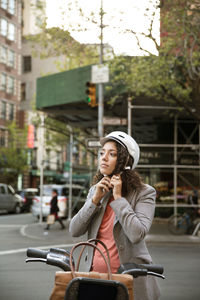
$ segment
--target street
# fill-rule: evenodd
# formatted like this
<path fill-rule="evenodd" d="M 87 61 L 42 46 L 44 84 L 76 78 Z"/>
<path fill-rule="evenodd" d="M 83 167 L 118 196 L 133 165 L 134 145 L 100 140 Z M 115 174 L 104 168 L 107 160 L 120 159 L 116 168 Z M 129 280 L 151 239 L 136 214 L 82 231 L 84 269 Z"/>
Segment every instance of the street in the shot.
<path fill-rule="evenodd" d="M 31 224 L 36 227 L 35 220 L 31 214 L 22 214 L 20 215 L 0 215 L 0 280 L 1 300 L 9 300 L 13 299 L 18 300 L 24 299 L 39 300 L 48 299 L 54 284 L 54 275 L 58 268 L 39 263 L 25 263 L 26 255 L 26 248 L 31 247 L 47 247 L 58 245 L 65 245 L 65 249 L 70 249 L 71 245 L 79 240 L 70 238 L 68 234 L 59 228 L 59 224 L 55 224 L 50 231 L 47 239 L 42 227 L 41 233 L 45 235 L 37 237 L 32 235 L 28 236 L 24 234 L 27 224 Z M 148 247 L 155 263 L 164 265 L 166 280 L 159 279 L 161 287 L 162 293 L 160 300 L 199 300 L 200 296 L 199 273 L 200 275 L 200 243 L 187 243 L 183 244 L 164 242 L 155 242 L 148 241 Z"/>

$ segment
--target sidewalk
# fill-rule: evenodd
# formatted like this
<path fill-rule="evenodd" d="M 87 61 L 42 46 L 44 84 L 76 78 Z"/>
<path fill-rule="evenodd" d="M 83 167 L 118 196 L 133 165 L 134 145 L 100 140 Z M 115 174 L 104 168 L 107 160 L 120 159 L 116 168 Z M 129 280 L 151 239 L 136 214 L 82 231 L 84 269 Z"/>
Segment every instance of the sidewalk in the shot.
<path fill-rule="evenodd" d="M 169 232 L 167 226 L 167 220 L 163 219 L 155 219 L 154 223 L 153 223 L 149 233 L 146 238 L 147 243 L 174 243 L 179 244 L 177 243 L 185 244 L 185 243 L 189 244 L 198 243 L 200 244 L 200 237 L 196 236 L 188 235 L 174 235 Z"/>
<path fill-rule="evenodd" d="M 66 229 L 62 230 L 60 228 L 60 224 L 56 222 L 55 224 L 51 226 L 50 230 L 46 231 L 44 229 L 47 223 L 41 223 L 43 224 L 37 223 L 29 224 L 23 227 L 23 230 L 21 230 L 21 234 L 29 238 L 46 241 L 47 242 L 51 241 L 54 244 L 73 244 L 79 241 L 87 240 L 84 236 L 77 238 L 71 237 L 71 235 L 69 234 L 67 221 L 65 221 L 66 225 Z M 146 238 L 147 243 L 177 243 L 175 244 L 182 243 L 190 243 L 188 244 L 196 243 L 200 243 L 200 237 L 196 236 L 186 235 L 174 235 L 170 234 L 167 228 L 167 224 L 166 220 L 160 219 L 155 219 L 153 223 L 149 233 Z"/>

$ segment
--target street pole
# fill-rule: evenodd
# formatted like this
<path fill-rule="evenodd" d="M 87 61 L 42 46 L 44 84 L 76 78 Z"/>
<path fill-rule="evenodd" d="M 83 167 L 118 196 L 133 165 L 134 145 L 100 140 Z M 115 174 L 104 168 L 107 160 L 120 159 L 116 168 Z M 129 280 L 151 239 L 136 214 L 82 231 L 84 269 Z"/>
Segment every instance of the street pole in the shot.
<path fill-rule="evenodd" d="M 174 118 L 174 215 L 177 215 L 177 145 L 178 141 L 177 132 L 178 128 L 177 119 L 177 114 Z M 174 221 L 177 222 L 177 220 Z"/>
<path fill-rule="evenodd" d="M 131 127 L 132 121 L 132 107 L 131 103 L 132 99 L 131 97 L 128 97 L 128 133 L 131 137 L 132 129 L 132 125 Z"/>
<path fill-rule="evenodd" d="M 41 114 L 41 154 L 40 171 L 40 214 L 39 223 L 42 224 L 43 218 L 42 208 L 43 204 L 43 187 L 44 171 L 44 114 Z"/>
<path fill-rule="evenodd" d="M 72 175 L 73 171 L 72 169 L 73 165 L 72 167 L 73 161 L 72 162 L 73 158 L 73 134 L 71 126 L 67 125 L 69 126 L 67 126 L 70 132 L 70 163 L 69 167 L 70 165 L 69 174 L 69 191 L 68 208 L 68 221 L 70 221 L 72 216 Z"/>
<path fill-rule="evenodd" d="M 104 132 L 103 125 L 104 106 L 103 99 L 103 84 L 101 83 L 99 83 L 99 89 L 98 93 L 99 98 L 98 105 L 98 133 L 99 137 L 103 137 Z M 101 6 L 100 10 L 101 22 L 100 27 L 101 31 L 100 36 L 100 57 L 99 61 L 101 65 L 103 62 L 103 0 L 101 0 Z"/>

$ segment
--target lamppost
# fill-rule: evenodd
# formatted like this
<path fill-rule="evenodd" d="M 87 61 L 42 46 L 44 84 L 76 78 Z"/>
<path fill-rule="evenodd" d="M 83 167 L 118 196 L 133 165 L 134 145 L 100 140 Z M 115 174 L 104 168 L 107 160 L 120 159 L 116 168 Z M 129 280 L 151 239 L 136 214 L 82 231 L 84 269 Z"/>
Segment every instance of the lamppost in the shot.
<path fill-rule="evenodd" d="M 99 83 L 99 93 L 98 110 L 98 133 L 99 137 L 103 137 L 104 132 L 103 125 L 104 106 L 103 99 L 103 83 Z M 103 0 L 101 0 L 100 17 L 101 17 L 100 32 L 100 55 L 99 60 L 100 66 L 103 62 Z"/>
<path fill-rule="evenodd" d="M 43 188 L 44 170 L 44 121 L 45 117 L 44 114 L 41 114 L 41 133 L 40 140 L 41 152 L 40 173 L 40 214 L 39 223 L 42 224 L 43 218 L 42 208 L 43 202 Z"/>
<path fill-rule="evenodd" d="M 67 126 L 68 131 L 69 129 L 70 135 L 70 153 L 69 164 L 70 162 L 69 167 L 69 192 L 68 209 L 68 221 L 70 221 L 72 216 L 72 181 L 73 165 L 73 134 L 72 127 L 68 125 Z"/>

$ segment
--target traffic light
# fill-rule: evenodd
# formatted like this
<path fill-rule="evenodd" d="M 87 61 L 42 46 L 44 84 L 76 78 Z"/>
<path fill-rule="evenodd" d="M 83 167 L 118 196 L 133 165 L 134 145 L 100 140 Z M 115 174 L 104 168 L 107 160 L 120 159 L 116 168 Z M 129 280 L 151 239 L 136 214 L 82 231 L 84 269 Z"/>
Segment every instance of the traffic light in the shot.
<path fill-rule="evenodd" d="M 87 100 L 88 104 L 92 107 L 95 107 L 97 105 L 96 102 L 96 86 L 95 84 L 90 82 L 86 82 L 86 86 L 87 90 L 86 88 Z"/>

